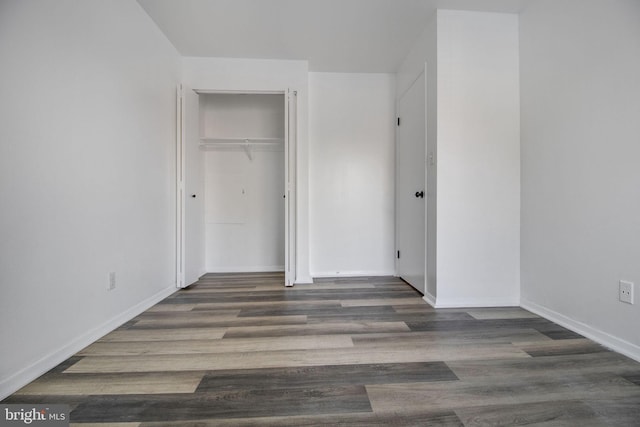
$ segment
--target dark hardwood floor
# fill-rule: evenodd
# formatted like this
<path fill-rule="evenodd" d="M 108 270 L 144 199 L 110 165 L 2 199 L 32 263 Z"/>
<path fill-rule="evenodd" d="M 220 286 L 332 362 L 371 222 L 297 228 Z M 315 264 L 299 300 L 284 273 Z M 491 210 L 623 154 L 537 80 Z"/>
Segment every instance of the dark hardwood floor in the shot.
<path fill-rule="evenodd" d="M 410 286 L 393 277 L 327 279 L 285 290 L 281 273 L 208 275 L 190 288 L 178 292 L 85 349 L 6 399 L 3 403 L 63 403 L 71 406 L 71 425 L 124 427 L 181 426 L 314 426 L 319 425 L 392 426 L 640 426 L 640 364 L 520 308 L 432 309 Z"/>

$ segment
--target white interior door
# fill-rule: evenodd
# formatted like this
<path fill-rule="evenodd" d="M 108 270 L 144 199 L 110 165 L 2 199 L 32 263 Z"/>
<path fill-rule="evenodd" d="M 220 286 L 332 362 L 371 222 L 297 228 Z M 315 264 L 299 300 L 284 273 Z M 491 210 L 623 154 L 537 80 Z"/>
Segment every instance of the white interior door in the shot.
<path fill-rule="evenodd" d="M 196 95 L 190 91 L 183 85 L 179 85 L 177 93 L 176 116 L 176 284 L 178 288 L 184 288 L 195 282 L 203 273 L 203 251 L 201 231 L 203 224 L 201 212 L 201 193 L 202 181 L 197 138 L 197 122 L 198 100 Z"/>
<path fill-rule="evenodd" d="M 284 151 L 285 159 L 285 181 L 284 186 L 285 192 L 284 196 L 285 210 L 285 286 L 293 286 L 295 281 L 296 273 L 296 239 L 295 228 L 296 212 L 295 208 L 296 204 L 295 199 L 296 153 L 296 146 L 297 124 L 296 120 L 297 104 L 297 92 L 288 90 L 285 96 L 285 147 Z"/>
<path fill-rule="evenodd" d="M 204 181 L 204 160 L 199 146 L 200 142 L 199 125 L 199 97 L 193 90 L 183 87 L 184 92 L 183 97 L 183 159 L 184 163 L 183 172 L 183 179 L 184 227 L 183 231 L 184 241 L 183 249 L 184 263 L 184 286 L 188 286 L 194 283 L 206 272 L 205 267 Z"/>
<path fill-rule="evenodd" d="M 399 120 L 397 144 L 396 183 L 396 219 L 397 241 L 397 267 L 398 275 L 424 295 L 425 291 L 426 261 L 425 203 L 426 183 L 426 142 L 425 77 L 423 72 L 408 90 L 401 97 L 399 101 Z"/>
<path fill-rule="evenodd" d="M 200 155 L 198 148 L 198 98 L 196 94 L 189 90 L 183 85 L 179 85 L 177 90 L 176 115 L 176 287 L 181 288 L 187 287 L 197 281 L 204 272 L 204 257 L 202 185 L 202 171 Z"/>

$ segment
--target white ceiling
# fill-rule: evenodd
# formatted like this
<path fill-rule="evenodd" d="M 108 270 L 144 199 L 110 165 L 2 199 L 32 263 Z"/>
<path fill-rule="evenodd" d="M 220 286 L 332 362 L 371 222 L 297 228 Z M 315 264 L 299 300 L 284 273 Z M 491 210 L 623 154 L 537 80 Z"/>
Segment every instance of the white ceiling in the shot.
<path fill-rule="evenodd" d="M 520 11 L 527 0 L 137 0 L 140 4 L 183 56 L 252 58 L 308 60 L 310 71 L 359 72 L 394 72 L 407 53 L 412 42 L 420 35 L 429 19 L 437 8 L 515 13 Z"/>

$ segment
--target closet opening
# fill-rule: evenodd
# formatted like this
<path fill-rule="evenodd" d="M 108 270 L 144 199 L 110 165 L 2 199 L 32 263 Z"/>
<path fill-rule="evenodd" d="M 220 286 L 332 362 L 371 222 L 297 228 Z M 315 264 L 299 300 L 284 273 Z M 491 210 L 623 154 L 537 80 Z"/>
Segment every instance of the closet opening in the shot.
<path fill-rule="evenodd" d="M 295 100 L 295 91 L 268 92 L 229 92 L 194 90 L 198 99 L 198 153 L 202 184 L 204 228 L 204 271 L 210 273 L 285 272 L 285 286 L 292 286 L 295 280 Z"/>

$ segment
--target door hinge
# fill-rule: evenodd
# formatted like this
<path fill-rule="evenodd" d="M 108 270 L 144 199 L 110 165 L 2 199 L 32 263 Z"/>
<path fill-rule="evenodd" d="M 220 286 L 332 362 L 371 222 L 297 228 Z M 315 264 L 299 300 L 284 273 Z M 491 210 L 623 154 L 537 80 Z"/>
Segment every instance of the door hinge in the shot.
<path fill-rule="evenodd" d="M 400 117 L 398 117 L 397 120 L 397 126 L 400 126 Z"/>
<path fill-rule="evenodd" d="M 398 249 L 397 254 L 397 259 L 400 259 L 400 252 Z"/>

